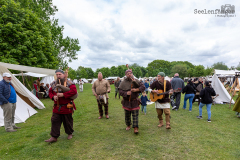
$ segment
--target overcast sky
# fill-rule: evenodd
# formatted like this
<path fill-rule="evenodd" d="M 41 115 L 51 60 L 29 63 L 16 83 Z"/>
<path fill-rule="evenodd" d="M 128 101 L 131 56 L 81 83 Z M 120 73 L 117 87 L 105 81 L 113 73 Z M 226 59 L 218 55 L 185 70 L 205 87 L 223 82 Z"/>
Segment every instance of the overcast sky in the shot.
<path fill-rule="evenodd" d="M 238 65 L 240 61 L 240 1 L 220 0 L 208 1 L 210 0 L 181 1 L 161 0 L 53 0 L 53 4 L 56 5 L 59 10 L 54 17 L 59 19 L 59 24 L 64 26 L 64 36 L 68 36 L 72 38 L 78 38 L 81 46 L 81 51 L 78 52 L 78 59 L 68 65 L 76 70 L 78 66 L 90 67 L 94 69 L 135 63 L 145 67 L 154 60 L 159 59 L 170 61 L 188 61 L 196 65 L 202 64 L 206 67 L 211 65 L 216 62 L 223 62 L 229 67 Z M 235 17 L 215 17 L 219 14 L 194 14 L 194 10 L 212 10 L 221 9 L 221 5 L 230 4 L 235 6 Z"/>

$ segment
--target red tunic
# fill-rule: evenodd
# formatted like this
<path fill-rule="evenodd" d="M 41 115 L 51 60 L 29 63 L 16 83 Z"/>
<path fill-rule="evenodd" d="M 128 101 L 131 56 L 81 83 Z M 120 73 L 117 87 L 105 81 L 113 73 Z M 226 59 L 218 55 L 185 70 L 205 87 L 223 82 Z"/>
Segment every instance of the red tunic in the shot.
<path fill-rule="evenodd" d="M 33 84 L 34 87 L 36 91 L 36 97 L 39 98 L 38 95 L 37 91 L 38 92 L 37 84 Z"/>
<path fill-rule="evenodd" d="M 58 110 L 59 108 L 57 106 L 57 101 L 54 101 L 54 104 L 53 113 L 62 114 L 69 114 L 73 112 L 73 110 L 68 108 L 67 109 L 67 104 L 71 102 L 72 100 L 75 111 L 76 109 L 75 105 L 72 99 L 69 98 L 77 94 L 77 90 L 75 85 L 73 84 L 69 86 L 70 90 L 70 91 L 63 93 L 64 95 L 64 97 L 60 97 L 58 98 L 59 100 L 59 105 L 65 105 L 61 107 L 60 112 Z M 52 100 L 54 96 L 58 94 L 51 89 L 53 88 L 50 88 L 49 91 L 49 96 Z"/>

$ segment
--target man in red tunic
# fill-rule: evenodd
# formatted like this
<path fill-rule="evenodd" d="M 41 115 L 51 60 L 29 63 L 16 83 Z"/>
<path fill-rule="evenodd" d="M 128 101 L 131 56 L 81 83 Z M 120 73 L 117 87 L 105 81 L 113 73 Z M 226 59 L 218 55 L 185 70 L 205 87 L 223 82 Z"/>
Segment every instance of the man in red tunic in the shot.
<path fill-rule="evenodd" d="M 77 90 L 75 84 L 71 81 L 67 80 L 67 86 L 71 90 L 63 93 L 62 89 L 60 88 L 57 89 L 56 85 L 60 83 L 63 85 L 65 80 L 65 76 L 64 71 L 63 71 L 59 69 L 55 71 L 57 79 L 57 80 L 53 82 L 52 81 L 51 87 L 49 90 L 49 97 L 54 101 L 53 112 L 51 119 L 52 126 L 51 127 L 51 132 L 50 134 L 52 137 L 44 142 L 56 142 L 58 137 L 60 136 L 60 129 L 62 122 L 65 130 L 65 133 L 69 135 L 67 139 L 71 139 L 72 137 L 72 133 L 74 132 L 73 127 L 73 119 L 72 114 L 74 109 L 76 109 L 73 100 L 69 98 L 77 94 Z M 70 104 L 68 103 L 73 103 L 73 108 L 67 108 L 67 104 Z M 57 100 L 59 103 L 59 105 L 57 105 Z"/>

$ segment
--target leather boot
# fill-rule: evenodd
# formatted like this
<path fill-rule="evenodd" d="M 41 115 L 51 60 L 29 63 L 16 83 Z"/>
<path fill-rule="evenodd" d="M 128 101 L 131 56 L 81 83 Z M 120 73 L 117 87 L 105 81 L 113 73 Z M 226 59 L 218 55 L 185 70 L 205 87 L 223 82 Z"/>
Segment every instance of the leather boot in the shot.
<path fill-rule="evenodd" d="M 13 129 L 21 129 L 21 127 L 17 127 L 15 124 L 13 127 Z"/>
<path fill-rule="evenodd" d="M 135 127 L 134 129 L 134 133 L 137 134 L 138 134 L 138 127 Z"/>
<path fill-rule="evenodd" d="M 129 127 L 128 125 L 126 129 L 127 131 L 131 129 L 131 128 L 130 124 Z"/>
<path fill-rule="evenodd" d="M 16 132 L 18 130 L 11 129 L 7 129 L 6 132 Z"/>
<path fill-rule="evenodd" d="M 69 140 L 73 138 L 71 137 L 74 135 L 70 134 L 69 134 L 67 139 Z"/>
<path fill-rule="evenodd" d="M 49 139 L 44 141 L 47 142 L 51 142 L 49 143 L 53 142 L 56 142 L 57 140 L 57 138 L 52 137 Z"/>
<path fill-rule="evenodd" d="M 159 123 L 158 127 L 162 127 L 163 125 L 163 120 L 159 120 L 160 125 Z"/>
<path fill-rule="evenodd" d="M 167 122 L 166 125 L 166 129 L 171 129 L 170 124 L 170 122 Z"/>

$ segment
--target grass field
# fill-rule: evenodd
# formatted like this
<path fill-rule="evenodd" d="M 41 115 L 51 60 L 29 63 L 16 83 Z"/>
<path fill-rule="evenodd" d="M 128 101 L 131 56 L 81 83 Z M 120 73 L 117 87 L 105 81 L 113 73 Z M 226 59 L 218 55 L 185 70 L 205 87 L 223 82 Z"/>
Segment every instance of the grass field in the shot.
<path fill-rule="evenodd" d="M 37 114 L 31 117 L 25 123 L 17 124 L 21 127 L 17 132 L 9 133 L 5 132 L 4 127 L 0 127 L 0 159 L 57 159 L 61 160 L 68 159 L 120 159 L 124 160 L 133 159 L 227 159 L 231 160 L 240 158 L 240 141 L 238 136 L 240 135 L 239 124 L 239 120 L 231 109 L 228 109 L 229 105 L 216 105 L 212 106 L 212 123 L 207 123 L 207 116 L 206 107 L 203 108 L 203 119 L 197 119 L 198 111 L 197 103 L 194 103 L 192 113 L 182 109 L 183 99 L 183 94 L 181 104 L 179 111 L 171 111 L 171 130 L 166 130 L 165 125 L 161 128 L 157 128 L 158 122 L 154 104 L 147 106 L 147 116 L 140 112 L 139 119 L 139 135 L 133 134 L 133 129 L 125 131 L 124 112 L 119 99 L 114 99 L 114 88 L 111 84 L 112 90 L 109 101 L 109 119 L 105 118 L 98 120 L 98 112 L 97 103 L 91 91 L 91 84 L 84 84 L 84 92 L 79 92 L 79 97 L 75 101 L 77 108 L 74 114 L 74 136 L 72 140 L 67 140 L 67 133 L 66 135 L 62 126 L 61 131 L 61 135 L 56 143 L 47 143 L 43 141 L 49 139 L 50 135 L 52 107 L 53 102 L 49 99 L 41 100 L 47 109 L 39 110 Z"/>

